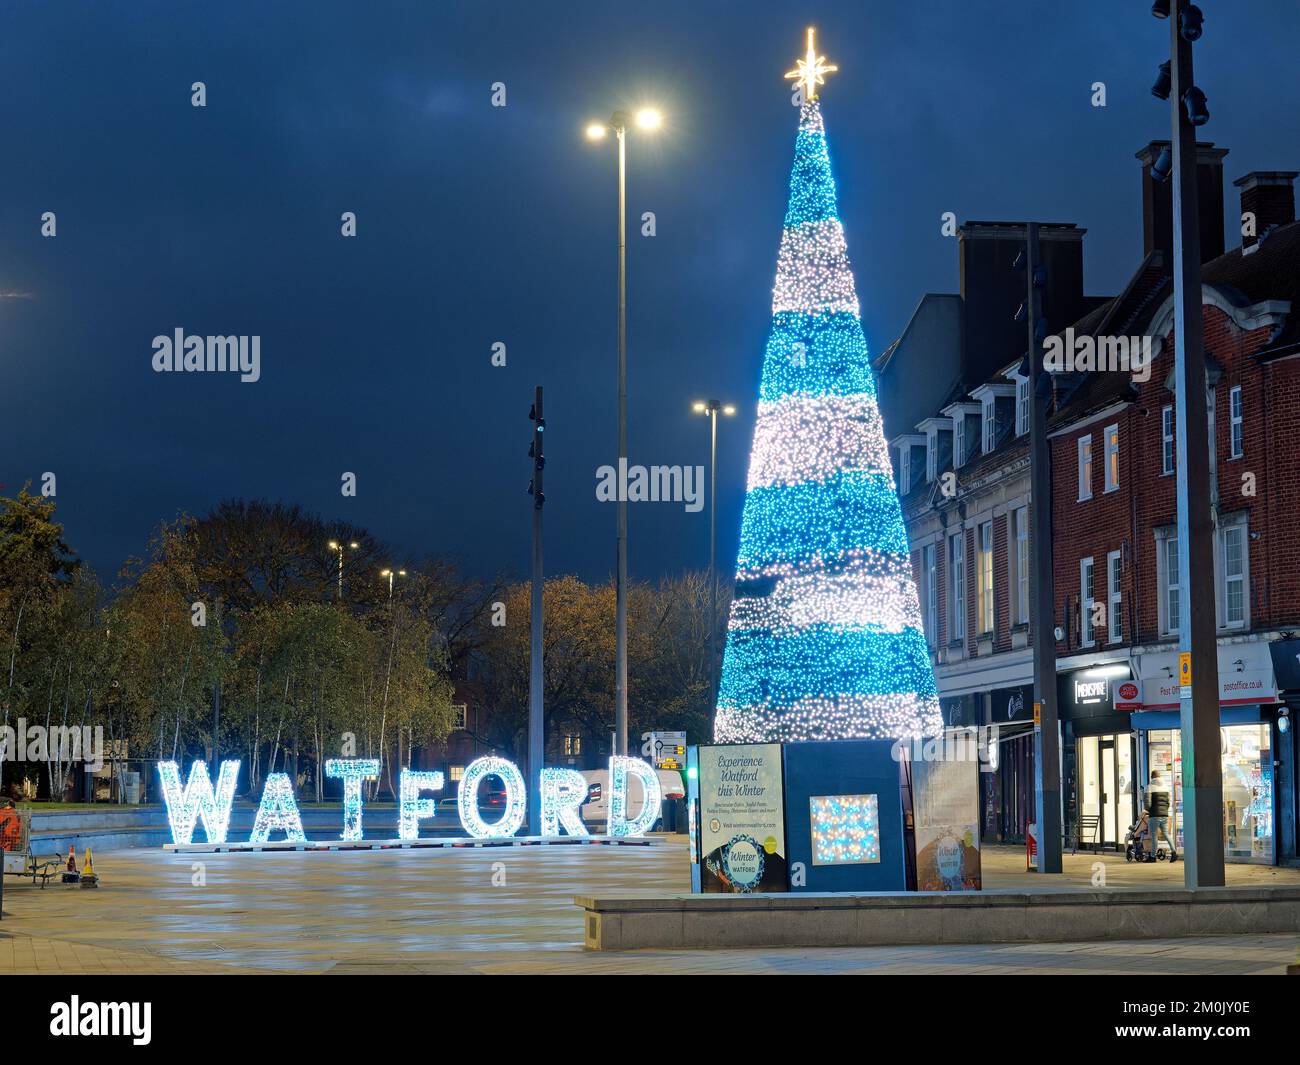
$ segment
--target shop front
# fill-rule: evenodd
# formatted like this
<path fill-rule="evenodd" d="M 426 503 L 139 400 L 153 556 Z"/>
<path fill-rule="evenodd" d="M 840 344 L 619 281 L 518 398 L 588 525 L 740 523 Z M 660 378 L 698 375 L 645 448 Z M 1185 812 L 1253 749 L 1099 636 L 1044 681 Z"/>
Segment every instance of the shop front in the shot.
<path fill-rule="evenodd" d="M 1136 773 L 1137 749 L 1130 716 L 1121 692 L 1133 683 L 1130 669 L 1126 663 L 1109 663 L 1058 673 L 1058 711 L 1062 726 L 1063 793 L 1066 797 L 1065 824 L 1067 837 L 1085 847 L 1122 848 L 1124 836 L 1137 814 Z"/>
<path fill-rule="evenodd" d="M 1024 843 L 1026 825 L 1036 821 L 1033 716 L 1033 687 L 1027 684 L 992 690 L 989 694 L 988 724 L 996 729 L 998 741 L 998 763 L 995 772 L 985 774 L 985 837 L 1000 842 Z"/>
<path fill-rule="evenodd" d="M 1229 645 L 1219 647 L 1220 713 L 1220 751 L 1223 785 L 1222 826 L 1225 861 L 1237 863 L 1276 864 L 1277 858 L 1277 792 L 1275 777 L 1275 753 L 1277 749 L 1277 688 L 1266 644 L 1262 643 Z M 1139 738 L 1140 779 L 1146 783 L 1157 769 L 1172 786 L 1171 835 L 1180 854 L 1184 850 L 1182 754 L 1176 652 L 1144 656 L 1141 665 L 1141 707 L 1131 717 Z"/>

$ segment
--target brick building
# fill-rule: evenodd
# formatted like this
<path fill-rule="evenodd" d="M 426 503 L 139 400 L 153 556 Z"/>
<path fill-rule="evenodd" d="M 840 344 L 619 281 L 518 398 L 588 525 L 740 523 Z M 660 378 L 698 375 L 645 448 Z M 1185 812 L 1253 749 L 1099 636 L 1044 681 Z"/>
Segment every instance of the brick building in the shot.
<path fill-rule="evenodd" d="M 1169 190 L 1149 178 L 1155 143 L 1141 151 L 1145 255 L 1121 293 L 1111 299 L 1083 298 L 1081 271 L 1048 269 L 1056 306 L 1080 308 L 1079 315 L 1047 314 L 1051 324 L 1072 323 L 1062 343 L 1115 354 L 1114 337 L 1151 345 L 1150 376 L 1091 367 L 1053 375 L 1049 402 L 1056 641 L 1066 830 L 1111 846 L 1122 841 L 1152 767 L 1174 773 L 1176 809 L 1181 798 L 1176 671 L 1180 589 L 1176 563 Z M 1295 735 L 1283 709 L 1300 680 L 1293 630 L 1300 629 L 1300 450 L 1290 436 L 1300 424 L 1300 225 L 1295 224 L 1292 172 L 1255 172 L 1239 179 L 1243 217 L 1254 217 L 1243 247 L 1223 253 L 1222 170 L 1226 149 L 1198 145 L 1202 205 L 1203 310 L 1214 446 L 1212 462 L 1225 785 L 1224 834 L 1229 860 L 1269 862 L 1296 859 Z M 900 490 L 945 719 L 951 724 L 997 723 L 1002 731 L 1001 766 L 983 779 L 984 838 L 1017 840 L 1032 820 L 1032 668 L 1029 626 L 1027 384 L 1023 371 L 1023 324 L 984 357 L 984 377 L 930 382 L 931 406 L 898 403 L 907 364 L 920 376 L 936 332 L 931 320 L 919 344 L 909 328 L 878 362 L 885 422 L 897 454 Z M 1046 227 L 1044 241 L 1082 238 L 1074 227 Z M 1000 224 L 1003 240 L 1023 244 L 1024 226 Z M 971 224 L 968 239 L 986 236 L 984 224 Z M 965 337 L 953 349 L 967 352 L 975 342 Z"/>

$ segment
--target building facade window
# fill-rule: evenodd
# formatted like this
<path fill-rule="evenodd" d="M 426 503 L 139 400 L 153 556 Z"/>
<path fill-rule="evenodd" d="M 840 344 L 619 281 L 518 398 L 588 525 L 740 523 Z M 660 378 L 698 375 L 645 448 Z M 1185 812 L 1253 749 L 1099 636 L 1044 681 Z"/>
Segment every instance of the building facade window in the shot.
<path fill-rule="evenodd" d="M 1078 457 L 1078 501 L 1084 501 L 1092 498 L 1092 448 L 1091 435 L 1085 435 L 1077 441 Z"/>
<path fill-rule="evenodd" d="M 963 533 L 959 533 L 949 539 L 950 621 L 949 626 L 951 643 L 964 639 L 965 605 Z"/>
<path fill-rule="evenodd" d="M 979 525 L 978 544 L 978 595 L 977 604 L 981 633 L 992 633 L 994 626 L 993 572 L 993 525 L 990 520 Z"/>
<path fill-rule="evenodd" d="M 995 446 L 996 432 L 995 401 L 991 398 L 985 398 L 982 407 L 982 433 L 983 441 L 982 445 L 983 453 L 987 455 L 993 451 Z"/>
<path fill-rule="evenodd" d="M 938 646 L 938 597 L 937 552 L 934 544 L 928 544 L 923 549 L 923 577 L 925 584 L 926 609 L 925 624 L 929 645 Z"/>
<path fill-rule="evenodd" d="M 953 462 L 954 468 L 960 468 L 965 462 L 965 417 L 959 414 L 953 421 Z"/>
<path fill-rule="evenodd" d="M 938 433 L 931 430 L 927 435 L 926 460 L 926 483 L 933 483 L 937 474 Z"/>
<path fill-rule="evenodd" d="M 465 767 L 461 765 L 453 765 L 448 768 L 448 779 L 452 782 L 457 782 L 463 779 Z"/>
<path fill-rule="evenodd" d="M 1157 531 L 1158 599 L 1159 627 L 1161 635 L 1177 635 L 1180 627 L 1181 593 L 1178 557 L 1178 539 L 1171 529 Z"/>
<path fill-rule="evenodd" d="M 1221 559 L 1220 565 L 1221 577 L 1220 607 L 1221 627 L 1232 628 L 1243 628 L 1248 622 L 1248 581 L 1247 526 L 1243 520 L 1225 521 L 1220 526 L 1219 532 Z"/>
<path fill-rule="evenodd" d="M 1024 625 L 1029 623 L 1029 548 L 1028 507 L 1022 506 L 1012 512 L 1013 526 L 1014 574 L 1015 578 L 1014 599 L 1016 606 L 1016 623 Z"/>
<path fill-rule="evenodd" d="M 1244 452 L 1244 427 L 1241 386 L 1234 386 L 1230 391 L 1230 457 L 1234 459 L 1242 457 Z"/>
<path fill-rule="evenodd" d="M 1016 436 L 1023 436 L 1029 432 L 1029 379 L 1025 377 L 1016 377 Z"/>
<path fill-rule="evenodd" d="M 1093 572 L 1094 568 L 1092 556 L 1080 560 L 1080 593 L 1081 621 L 1080 628 L 1082 646 L 1092 646 L 1095 641 L 1095 629 L 1093 615 Z"/>
<path fill-rule="evenodd" d="M 569 734 L 564 735 L 563 749 L 566 756 L 577 756 L 581 754 L 581 737 L 577 735 Z"/>
<path fill-rule="evenodd" d="M 910 488 L 911 474 L 911 449 L 910 445 L 905 445 L 900 449 L 898 491 L 905 496 Z"/>
<path fill-rule="evenodd" d="M 1174 410 L 1172 406 L 1165 406 L 1162 411 L 1162 475 L 1169 475 L 1174 472 L 1175 454 L 1175 433 Z"/>
<path fill-rule="evenodd" d="M 1121 577 L 1122 577 L 1121 552 L 1112 550 L 1107 556 L 1108 613 L 1107 618 L 1108 638 L 1110 643 L 1120 643 L 1123 638 Z"/>
<path fill-rule="evenodd" d="M 1104 434 L 1104 458 L 1105 462 L 1104 481 L 1104 492 L 1111 492 L 1117 490 L 1119 486 L 1119 426 L 1115 424 L 1106 427 Z"/>

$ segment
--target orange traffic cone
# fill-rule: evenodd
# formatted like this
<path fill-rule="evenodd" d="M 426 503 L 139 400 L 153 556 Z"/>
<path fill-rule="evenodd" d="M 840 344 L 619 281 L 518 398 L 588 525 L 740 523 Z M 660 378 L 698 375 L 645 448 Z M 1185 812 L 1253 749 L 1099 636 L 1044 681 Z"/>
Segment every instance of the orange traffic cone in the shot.
<path fill-rule="evenodd" d="M 98 885 L 98 878 L 93 869 L 93 862 L 90 848 L 88 846 L 86 850 L 84 870 L 81 875 L 81 886 L 84 888 L 96 888 Z"/>
<path fill-rule="evenodd" d="M 78 871 L 75 856 L 75 845 L 70 845 L 68 859 L 62 878 L 62 883 L 77 883 L 81 880 L 81 875 Z"/>

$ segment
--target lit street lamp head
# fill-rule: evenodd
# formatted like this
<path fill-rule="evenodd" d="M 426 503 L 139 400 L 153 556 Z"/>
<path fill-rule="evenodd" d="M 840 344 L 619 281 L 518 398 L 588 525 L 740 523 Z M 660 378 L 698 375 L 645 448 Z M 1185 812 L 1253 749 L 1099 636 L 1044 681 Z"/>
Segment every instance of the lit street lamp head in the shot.
<path fill-rule="evenodd" d="M 596 141 L 603 139 L 608 132 L 612 130 L 621 138 L 629 124 L 629 115 L 621 110 L 613 113 L 608 123 L 590 122 L 586 128 L 586 135 L 589 140 Z M 663 123 L 663 113 L 655 108 L 641 108 L 634 116 L 636 125 L 643 130 L 652 131 L 661 128 Z"/>

